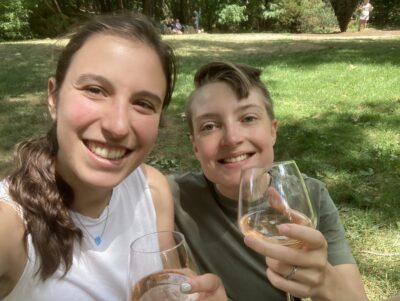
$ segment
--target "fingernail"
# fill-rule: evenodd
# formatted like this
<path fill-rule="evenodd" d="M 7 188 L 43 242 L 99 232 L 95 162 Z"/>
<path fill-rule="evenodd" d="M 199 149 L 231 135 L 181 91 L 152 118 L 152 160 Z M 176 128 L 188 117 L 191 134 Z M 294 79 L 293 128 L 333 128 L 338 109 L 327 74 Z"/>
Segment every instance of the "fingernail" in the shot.
<path fill-rule="evenodd" d="M 254 238 L 251 236 L 245 236 L 244 241 L 244 243 L 248 246 L 250 246 L 254 244 Z"/>
<path fill-rule="evenodd" d="M 288 225 L 284 224 L 280 224 L 282 225 L 278 225 L 277 227 L 279 231 L 280 234 L 284 234 L 288 232 L 289 230 L 289 229 Z"/>
<path fill-rule="evenodd" d="M 186 282 L 184 284 L 183 282 L 180 286 L 180 291 L 183 293 L 187 293 L 191 291 L 192 289 L 192 288 L 191 284 L 190 284 Z"/>

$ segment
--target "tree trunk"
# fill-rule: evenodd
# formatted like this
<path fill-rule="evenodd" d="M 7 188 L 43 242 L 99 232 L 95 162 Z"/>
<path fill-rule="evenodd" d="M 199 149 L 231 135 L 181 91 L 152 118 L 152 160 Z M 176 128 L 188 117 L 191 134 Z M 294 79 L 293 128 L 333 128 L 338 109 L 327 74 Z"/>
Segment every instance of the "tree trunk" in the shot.
<path fill-rule="evenodd" d="M 143 13 L 148 16 L 154 18 L 154 7 L 155 5 L 154 0 L 143 0 Z"/>
<path fill-rule="evenodd" d="M 180 0 L 180 20 L 182 24 L 191 24 L 192 22 L 190 9 L 189 0 Z"/>
<path fill-rule="evenodd" d="M 330 0 L 332 6 L 336 15 L 341 32 L 345 32 L 347 29 L 349 23 L 350 23 L 352 15 L 356 8 L 358 4 L 359 0 Z"/>
<path fill-rule="evenodd" d="M 58 13 L 62 15 L 62 12 L 57 0 L 53 0 L 53 2 L 55 6 Z"/>

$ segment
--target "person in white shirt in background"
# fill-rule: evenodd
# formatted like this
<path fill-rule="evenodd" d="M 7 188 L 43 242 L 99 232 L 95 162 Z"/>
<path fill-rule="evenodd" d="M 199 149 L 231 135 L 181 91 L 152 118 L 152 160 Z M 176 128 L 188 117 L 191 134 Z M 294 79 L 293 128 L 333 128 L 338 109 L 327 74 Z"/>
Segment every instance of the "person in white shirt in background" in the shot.
<path fill-rule="evenodd" d="M 362 4 L 358 7 L 358 9 L 360 13 L 359 26 L 358 31 L 362 31 L 366 29 L 367 27 L 370 14 L 370 13 L 373 9 L 373 7 L 369 2 L 369 0 L 363 0 Z"/>

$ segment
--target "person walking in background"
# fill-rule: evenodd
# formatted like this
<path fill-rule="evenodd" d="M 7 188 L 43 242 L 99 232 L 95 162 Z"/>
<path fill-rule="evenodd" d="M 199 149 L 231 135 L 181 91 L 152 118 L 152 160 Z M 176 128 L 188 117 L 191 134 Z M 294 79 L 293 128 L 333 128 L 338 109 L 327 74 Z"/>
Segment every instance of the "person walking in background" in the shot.
<path fill-rule="evenodd" d="M 358 31 L 362 31 L 366 29 L 367 27 L 370 15 L 370 13 L 373 9 L 373 7 L 369 1 L 370 0 L 363 0 L 362 4 L 359 5 L 358 9 L 360 13 Z"/>
<path fill-rule="evenodd" d="M 161 115 L 170 102 L 175 82 L 175 64 L 172 49 L 162 41 L 151 21 L 139 13 L 127 16 L 107 16 L 97 18 L 84 26 L 72 36 L 59 58 L 55 75 L 48 79 L 48 107 L 53 123 L 47 135 L 20 143 L 16 150 L 14 170 L 0 183 L 0 301 L 72 301 L 127 301 L 133 284 L 128 279 L 128 262 L 131 242 L 142 235 L 159 230 L 174 230 L 172 197 L 165 177 L 157 170 L 143 163 L 155 144 Z M 204 291 L 205 300 L 227 300 L 220 279 L 214 275 L 203 275 L 190 279 L 194 291 Z"/>
<path fill-rule="evenodd" d="M 192 20 L 193 18 L 193 25 L 196 33 L 200 33 L 200 11 L 196 10 L 194 10 Z"/>

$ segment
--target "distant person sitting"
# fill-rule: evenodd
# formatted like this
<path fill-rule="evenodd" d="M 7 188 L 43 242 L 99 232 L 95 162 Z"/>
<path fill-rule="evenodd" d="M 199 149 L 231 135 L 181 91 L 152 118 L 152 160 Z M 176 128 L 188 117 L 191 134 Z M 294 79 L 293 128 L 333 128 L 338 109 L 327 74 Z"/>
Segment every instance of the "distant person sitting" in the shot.
<path fill-rule="evenodd" d="M 176 19 L 174 23 L 174 25 L 173 32 L 177 34 L 183 34 L 184 30 L 184 28 L 182 24 L 180 23 L 179 19 Z"/>
<path fill-rule="evenodd" d="M 367 27 L 370 13 L 373 9 L 373 7 L 369 2 L 369 0 L 363 0 L 363 2 L 358 8 L 359 12 L 360 10 L 360 15 L 358 31 L 362 31 L 366 29 Z"/>
<path fill-rule="evenodd" d="M 173 19 L 169 17 L 166 17 L 164 21 L 164 33 L 169 34 L 173 33 L 174 25 Z"/>

